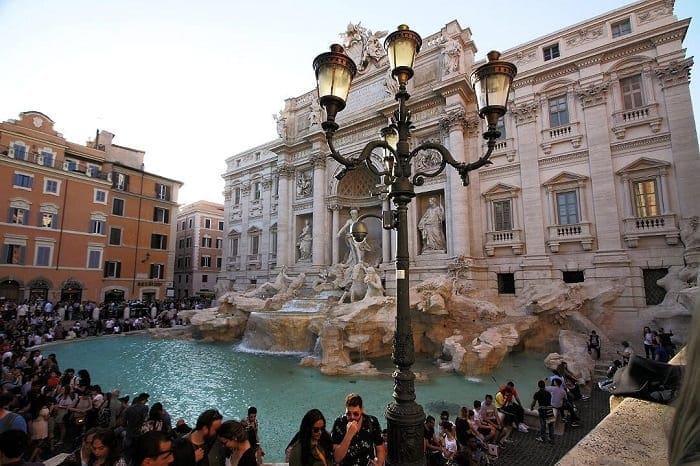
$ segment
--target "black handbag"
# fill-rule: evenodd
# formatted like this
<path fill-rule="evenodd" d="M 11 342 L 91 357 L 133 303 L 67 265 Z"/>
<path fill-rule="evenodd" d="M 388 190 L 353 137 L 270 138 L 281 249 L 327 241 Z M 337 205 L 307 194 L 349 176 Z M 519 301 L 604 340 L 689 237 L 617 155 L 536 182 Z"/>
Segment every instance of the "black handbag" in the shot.
<path fill-rule="evenodd" d="M 614 395 L 625 396 L 667 404 L 676 398 L 677 394 L 680 389 L 684 370 L 684 366 L 658 362 L 635 355 L 630 358 L 628 365 L 621 368 L 614 374 L 611 391 Z"/>

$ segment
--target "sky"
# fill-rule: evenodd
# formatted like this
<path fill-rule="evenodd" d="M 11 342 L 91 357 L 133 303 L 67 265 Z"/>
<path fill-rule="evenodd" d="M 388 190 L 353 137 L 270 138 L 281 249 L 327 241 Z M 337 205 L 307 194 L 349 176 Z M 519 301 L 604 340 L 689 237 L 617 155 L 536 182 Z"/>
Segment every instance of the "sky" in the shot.
<path fill-rule="evenodd" d="M 223 203 L 223 175 L 228 157 L 277 138 L 273 116 L 283 108 L 285 98 L 299 96 L 315 88 L 312 60 L 336 41 L 349 23 L 361 22 L 367 29 L 392 31 L 403 22 L 426 38 L 454 19 L 471 29 L 479 60 L 490 50 L 505 50 L 632 2 L 621 0 L 494 0 L 487 2 L 472 0 L 405 0 L 401 2 L 290 0 L 0 0 L 0 29 L 3 33 L 3 44 L 0 48 L 0 121 L 18 118 L 20 112 L 36 109 L 55 121 L 55 129 L 71 142 L 84 143 L 99 129 L 115 133 L 114 144 L 145 150 L 145 171 L 185 182 L 178 199 L 182 205 L 202 199 Z M 676 0 L 675 13 L 678 18 L 699 17 L 699 0 Z M 693 22 L 686 37 L 687 57 L 700 53 L 700 24 Z M 691 78 L 695 114 L 700 117 L 700 83 Z"/>

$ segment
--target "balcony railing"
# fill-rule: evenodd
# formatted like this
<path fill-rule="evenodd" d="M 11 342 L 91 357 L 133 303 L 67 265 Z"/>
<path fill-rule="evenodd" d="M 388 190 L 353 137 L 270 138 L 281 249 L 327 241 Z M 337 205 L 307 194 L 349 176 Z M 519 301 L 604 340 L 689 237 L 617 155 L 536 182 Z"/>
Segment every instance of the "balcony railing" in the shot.
<path fill-rule="evenodd" d="M 658 104 L 654 103 L 641 107 L 615 112 L 613 115 L 613 125 L 612 130 L 618 139 L 624 139 L 625 135 L 627 129 L 636 126 L 649 125 L 652 132 L 656 133 L 660 130 L 662 118 L 658 114 Z"/>
<path fill-rule="evenodd" d="M 566 243 L 577 242 L 581 244 L 583 250 L 587 251 L 592 249 L 593 236 L 591 232 L 591 226 L 589 222 L 563 225 L 552 225 L 548 226 L 548 237 L 547 244 L 553 254 L 559 251 L 559 247 L 561 243 Z"/>
<path fill-rule="evenodd" d="M 522 254 L 524 243 L 522 236 L 522 230 L 502 230 L 498 231 L 491 231 L 486 233 L 485 249 L 487 256 L 494 256 L 496 248 L 511 248 L 513 254 L 518 255 Z"/>
<path fill-rule="evenodd" d="M 247 261 L 248 269 L 261 269 L 262 263 L 262 254 L 249 254 L 247 257 Z"/>
<path fill-rule="evenodd" d="M 579 122 L 573 122 L 568 124 L 545 129 L 541 131 L 542 139 L 541 147 L 546 155 L 550 155 L 553 145 L 563 143 L 570 143 L 575 150 L 581 146 L 582 135 Z"/>
<path fill-rule="evenodd" d="M 632 248 L 637 247 L 639 238 L 644 237 L 664 236 L 668 245 L 675 245 L 679 243 L 680 231 L 676 225 L 675 214 L 666 214 L 664 215 L 645 217 L 636 217 L 624 219 L 624 230 L 623 235 L 627 246 Z"/>
<path fill-rule="evenodd" d="M 515 143 L 514 138 L 505 138 L 497 140 L 493 152 L 493 156 L 505 155 L 508 162 L 512 162 L 515 157 Z M 483 151 L 485 152 L 487 148 L 486 145 L 486 141 L 483 144 Z"/>

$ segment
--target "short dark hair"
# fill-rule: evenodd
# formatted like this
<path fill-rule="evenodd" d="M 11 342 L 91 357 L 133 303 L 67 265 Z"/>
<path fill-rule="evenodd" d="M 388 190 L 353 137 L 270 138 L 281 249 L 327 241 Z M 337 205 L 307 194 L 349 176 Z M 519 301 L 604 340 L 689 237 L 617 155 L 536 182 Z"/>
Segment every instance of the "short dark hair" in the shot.
<path fill-rule="evenodd" d="M 434 422 L 435 422 L 435 418 L 431 415 L 428 415 L 425 420 L 425 423 Z"/>
<path fill-rule="evenodd" d="M 250 406 L 247 411 L 248 415 L 255 414 L 257 414 L 257 408 L 254 406 Z"/>
<path fill-rule="evenodd" d="M 363 403 L 362 399 L 360 395 L 356 393 L 349 393 L 345 398 L 345 406 L 348 407 L 358 407 L 362 408 L 363 407 Z"/>
<path fill-rule="evenodd" d="M 143 461 L 147 458 L 153 458 L 161 454 L 160 445 L 161 443 L 171 441 L 163 431 L 149 431 L 139 436 L 136 441 L 132 456 L 133 464 L 135 466 L 140 466 Z"/>
<path fill-rule="evenodd" d="M 8 459 L 20 458 L 28 448 L 29 444 L 29 435 L 25 432 L 21 430 L 16 430 L 8 430 L 0 433 L 0 452 Z"/>
<path fill-rule="evenodd" d="M 4 392 L 6 393 L 0 393 L 0 408 L 6 408 L 13 402 L 15 397 L 13 394 L 9 392 Z"/>
<path fill-rule="evenodd" d="M 214 421 L 223 419 L 222 414 L 218 410 L 214 409 L 209 409 L 200 414 L 197 420 L 195 428 L 197 431 L 201 430 L 205 427 L 210 427 Z"/>
<path fill-rule="evenodd" d="M 493 399 L 493 396 L 490 394 L 486 394 L 485 397 L 485 399 Z"/>
<path fill-rule="evenodd" d="M 545 384 L 544 380 L 539 380 L 538 383 L 538 388 L 543 389 L 544 389 L 546 384 Z"/>
<path fill-rule="evenodd" d="M 243 442 L 249 439 L 249 434 L 247 431 L 239 421 L 232 420 L 228 420 L 223 422 L 217 432 L 217 436 L 228 440 L 232 440 L 236 442 Z"/>

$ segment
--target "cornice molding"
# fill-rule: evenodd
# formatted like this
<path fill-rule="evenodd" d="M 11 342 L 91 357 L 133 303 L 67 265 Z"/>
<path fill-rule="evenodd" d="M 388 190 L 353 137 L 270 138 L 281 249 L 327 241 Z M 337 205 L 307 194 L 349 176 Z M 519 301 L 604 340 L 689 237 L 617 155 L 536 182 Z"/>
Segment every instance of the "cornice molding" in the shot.
<path fill-rule="evenodd" d="M 618 153 L 634 149 L 638 149 L 640 147 L 658 145 L 670 145 L 671 139 L 671 134 L 669 133 L 621 143 L 611 144 L 611 153 Z"/>

